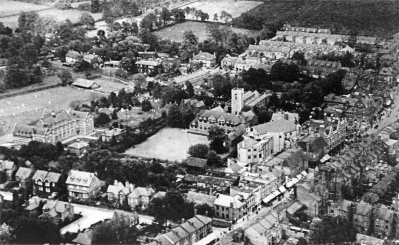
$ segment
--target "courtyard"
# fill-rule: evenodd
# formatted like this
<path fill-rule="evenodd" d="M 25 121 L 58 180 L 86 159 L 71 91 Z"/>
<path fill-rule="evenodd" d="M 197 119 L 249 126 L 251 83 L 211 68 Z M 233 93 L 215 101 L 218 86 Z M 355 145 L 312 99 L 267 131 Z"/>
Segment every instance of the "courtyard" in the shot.
<path fill-rule="evenodd" d="M 149 158 L 156 158 L 164 160 L 173 161 L 178 161 L 180 162 L 188 157 L 187 152 L 190 146 L 197 144 L 209 144 L 207 137 L 188 133 L 184 130 L 175 128 L 164 128 L 156 134 L 149 138 L 141 144 L 127 150 L 125 154 L 134 156 L 138 157 Z"/>

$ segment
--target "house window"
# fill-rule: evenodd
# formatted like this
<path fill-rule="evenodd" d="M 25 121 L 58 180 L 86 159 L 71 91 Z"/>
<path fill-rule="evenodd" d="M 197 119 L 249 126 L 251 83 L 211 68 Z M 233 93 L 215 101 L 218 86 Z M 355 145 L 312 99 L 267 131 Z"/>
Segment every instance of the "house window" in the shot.
<path fill-rule="evenodd" d="M 47 193 L 50 193 L 50 188 L 45 188 Z"/>
<path fill-rule="evenodd" d="M 248 156 L 248 159 L 251 159 L 251 156 Z"/>
<path fill-rule="evenodd" d="M 43 187 L 38 187 L 39 191 L 43 191 Z"/>

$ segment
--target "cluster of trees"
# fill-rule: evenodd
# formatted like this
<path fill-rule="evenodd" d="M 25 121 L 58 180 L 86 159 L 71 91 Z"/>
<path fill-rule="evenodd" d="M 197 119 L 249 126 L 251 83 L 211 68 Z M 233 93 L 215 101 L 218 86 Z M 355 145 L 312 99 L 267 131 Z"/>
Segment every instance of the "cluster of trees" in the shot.
<path fill-rule="evenodd" d="M 351 222 L 346 219 L 343 219 L 340 217 L 325 216 L 319 221 L 314 223 L 309 234 L 309 240 L 310 244 L 335 244 L 352 243 L 356 241 L 357 230 Z"/>
<path fill-rule="evenodd" d="M 184 198 L 180 192 L 174 190 L 166 191 L 166 196 L 158 198 L 153 198 L 150 202 L 148 208 L 149 213 L 154 216 L 155 220 L 161 225 L 165 224 L 169 220 L 176 222 L 176 221 L 180 221 L 183 219 L 188 219 L 194 216 L 194 204 L 189 202 Z"/>
<path fill-rule="evenodd" d="M 215 151 L 210 151 L 208 145 L 204 144 L 197 144 L 189 147 L 188 154 L 193 157 L 203 159 L 207 159 L 207 165 L 213 167 L 217 167 L 221 165 L 222 163 L 221 159 L 217 154 Z"/>
<path fill-rule="evenodd" d="M 234 26 L 243 28 L 252 29 L 263 30 L 264 35 L 269 35 L 266 33 L 274 33 L 283 26 L 287 22 L 297 26 L 301 26 L 321 28 L 330 28 L 334 33 L 347 34 L 345 35 L 357 34 L 375 36 L 388 36 L 398 32 L 398 28 L 399 18 L 396 13 L 399 3 L 393 2 L 385 2 L 381 3 L 371 2 L 339 1 L 323 2 L 296 1 L 284 2 L 273 0 L 267 2 L 248 12 L 242 14 L 239 18 L 235 18 L 232 22 Z M 393 16 L 388 23 L 386 20 L 386 16 Z"/>

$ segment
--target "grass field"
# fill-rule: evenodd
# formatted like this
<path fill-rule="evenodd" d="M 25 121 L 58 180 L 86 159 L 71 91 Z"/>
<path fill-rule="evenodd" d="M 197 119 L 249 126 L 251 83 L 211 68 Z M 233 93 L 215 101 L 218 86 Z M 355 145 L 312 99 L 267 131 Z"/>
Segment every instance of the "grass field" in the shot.
<path fill-rule="evenodd" d="M 0 100 L 0 124 L 3 128 L 4 133 L 11 133 L 14 123 L 27 123 L 39 117 L 45 108 L 52 110 L 67 109 L 71 101 L 77 100 L 82 101 L 88 101 L 99 96 L 98 93 L 94 93 L 89 91 L 82 91 L 72 87 L 59 87 L 17 96 Z"/>
<path fill-rule="evenodd" d="M 205 22 L 196 22 L 189 21 L 179 24 L 154 32 L 154 34 L 163 39 L 169 39 L 175 41 L 182 41 L 183 39 L 183 32 L 187 30 L 192 30 L 194 33 L 199 39 L 199 41 L 203 41 L 207 39 L 208 37 L 206 30 L 207 23 Z M 259 31 L 242 29 L 236 28 L 232 28 L 233 31 L 238 33 L 247 34 L 245 35 L 256 37 L 259 33 Z"/>
<path fill-rule="evenodd" d="M 74 9 L 66 10 L 52 9 L 48 9 L 50 10 L 45 10 L 38 12 L 38 13 L 40 17 L 47 16 L 53 16 L 59 20 L 61 21 L 64 20 L 68 19 L 74 23 L 78 22 L 80 17 L 82 13 L 87 12 Z M 9 26 L 10 28 L 15 29 L 18 27 L 18 15 L 14 16 L 8 17 L 0 17 L 0 22 L 3 22 L 5 26 Z M 93 17 L 95 20 L 99 20 L 102 16 L 102 13 L 90 13 Z M 22 11 L 23 10 L 18 10 L 17 13 Z M 2 6 L 0 4 L 0 10 Z"/>
<path fill-rule="evenodd" d="M 52 3 L 36 4 L 23 2 L 15 1 L 0 0 L 0 17 L 9 16 L 9 15 L 18 14 L 23 11 L 27 12 L 28 11 L 36 11 L 49 8 L 54 6 L 54 4 Z"/>
<path fill-rule="evenodd" d="M 125 154 L 131 155 L 139 157 L 151 158 L 155 158 L 172 161 L 181 161 L 187 158 L 187 152 L 190 146 L 201 143 L 204 144 L 209 144 L 207 137 L 198 135 L 190 134 L 181 130 L 183 129 L 169 128 L 165 128 L 142 143 L 126 151 Z"/>
<path fill-rule="evenodd" d="M 219 18 L 221 11 L 225 11 L 230 14 L 231 14 L 233 18 L 239 17 L 241 14 L 246 12 L 263 3 L 262 2 L 252 1 L 236 1 L 238 2 L 232 1 L 221 0 L 223 1 L 201 1 L 190 4 L 181 8 L 184 9 L 187 7 L 194 8 L 197 10 L 201 10 L 204 12 L 209 14 L 209 21 L 214 21 L 214 14 L 217 14 Z M 190 14 L 186 17 L 189 19 L 193 19 L 195 17 Z M 222 22 L 225 20 L 217 20 Z"/>

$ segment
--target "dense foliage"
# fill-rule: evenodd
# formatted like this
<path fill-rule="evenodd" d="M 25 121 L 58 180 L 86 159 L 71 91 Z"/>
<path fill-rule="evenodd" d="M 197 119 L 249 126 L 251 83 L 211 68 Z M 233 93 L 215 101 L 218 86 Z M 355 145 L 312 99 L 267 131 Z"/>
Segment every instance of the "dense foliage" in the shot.
<path fill-rule="evenodd" d="M 357 1 L 306 1 L 302 0 L 296 1 L 285 1 L 271 0 L 246 13 L 243 13 L 240 17 L 233 20 L 233 25 L 244 28 L 261 30 L 264 26 L 266 30 L 275 31 L 280 28 L 286 23 L 291 23 L 291 25 L 320 28 L 330 28 L 333 32 L 345 34 L 353 33 L 357 33 L 365 35 L 387 35 L 395 33 L 399 31 L 399 18 L 398 14 L 399 6 L 399 2 Z"/>

